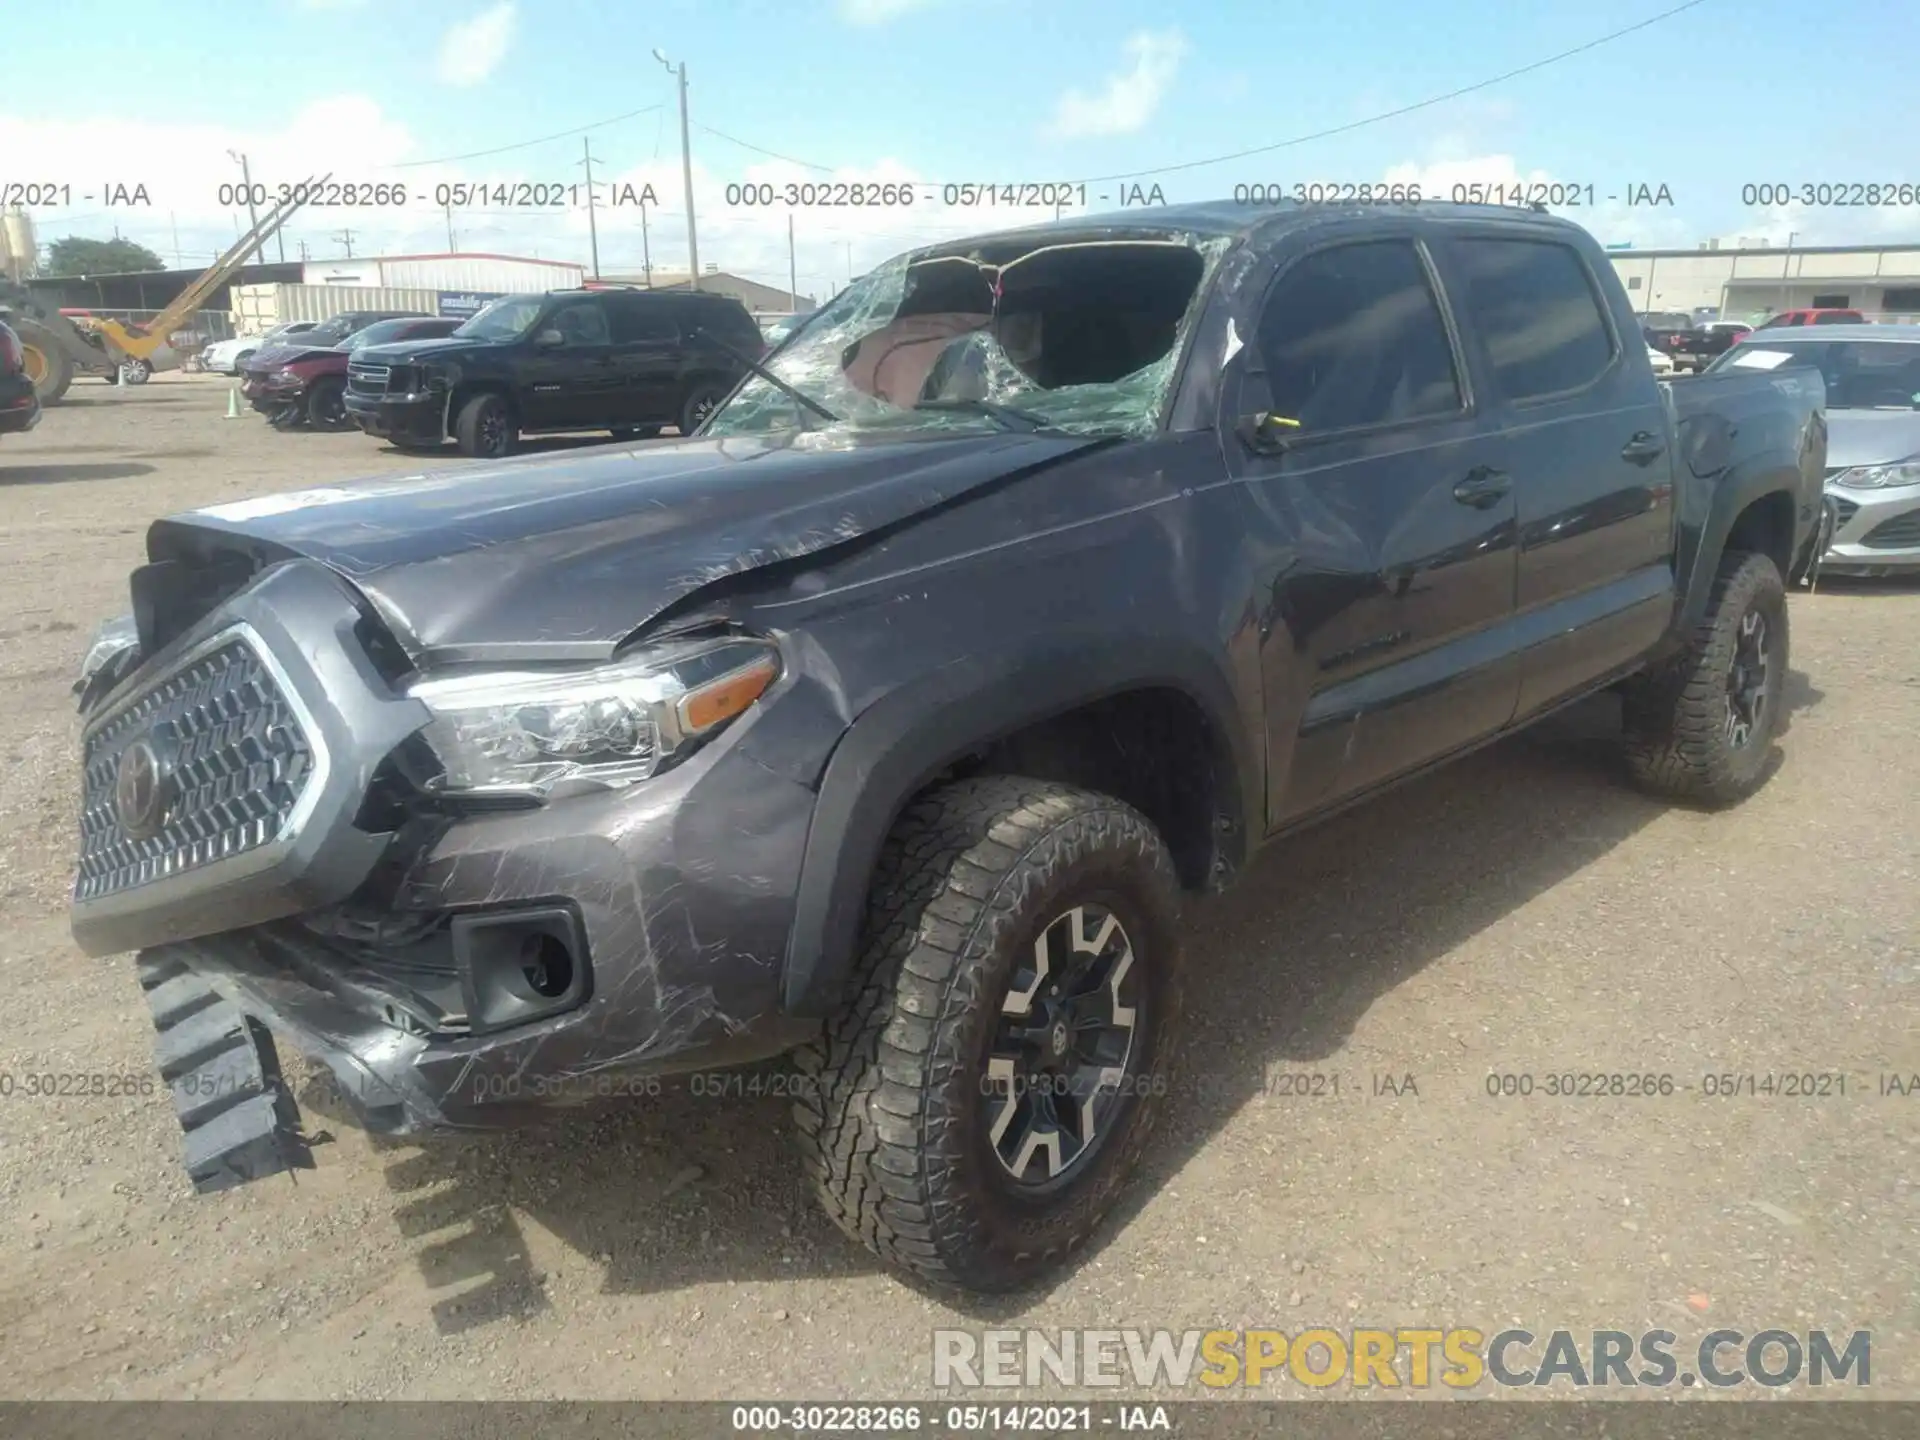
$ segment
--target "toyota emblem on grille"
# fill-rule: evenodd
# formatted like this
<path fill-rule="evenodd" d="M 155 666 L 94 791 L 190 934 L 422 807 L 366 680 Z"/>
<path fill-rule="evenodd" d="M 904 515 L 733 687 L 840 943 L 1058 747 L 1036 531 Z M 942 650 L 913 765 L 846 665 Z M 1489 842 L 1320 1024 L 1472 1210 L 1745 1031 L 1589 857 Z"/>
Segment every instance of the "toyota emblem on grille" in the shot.
<path fill-rule="evenodd" d="M 165 747 L 154 738 L 144 737 L 134 741 L 122 752 L 115 775 L 114 802 L 116 817 L 123 831 L 132 839 L 147 839 L 159 834 L 165 825 L 174 796 L 173 765 Z"/>

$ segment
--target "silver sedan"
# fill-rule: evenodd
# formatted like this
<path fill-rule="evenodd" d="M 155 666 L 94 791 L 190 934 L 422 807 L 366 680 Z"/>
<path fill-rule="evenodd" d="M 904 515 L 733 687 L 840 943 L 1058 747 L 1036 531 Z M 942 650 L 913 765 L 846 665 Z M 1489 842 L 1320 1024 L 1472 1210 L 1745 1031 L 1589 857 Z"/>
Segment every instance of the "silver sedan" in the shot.
<path fill-rule="evenodd" d="M 1920 574 L 1920 326 L 1860 323 L 1773 332 L 1747 339 L 1710 367 L 1709 372 L 1817 368 L 1826 380 L 1829 435 L 1826 491 L 1835 512 L 1835 526 L 1821 569 L 1854 574 Z"/>

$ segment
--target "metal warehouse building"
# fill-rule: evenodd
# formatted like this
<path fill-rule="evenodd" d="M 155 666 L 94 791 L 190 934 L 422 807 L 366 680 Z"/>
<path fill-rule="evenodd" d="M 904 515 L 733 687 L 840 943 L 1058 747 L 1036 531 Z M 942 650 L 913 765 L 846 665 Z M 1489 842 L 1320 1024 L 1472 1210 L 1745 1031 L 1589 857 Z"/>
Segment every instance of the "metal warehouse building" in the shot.
<path fill-rule="evenodd" d="M 344 285 L 379 288 L 477 292 L 488 294 L 531 293 L 580 287 L 585 274 L 582 264 L 485 253 L 448 253 L 356 258 L 306 262 L 302 267 L 301 283 L 312 285 Z"/>
<path fill-rule="evenodd" d="M 1698 249 L 1615 250 L 1609 255 L 1637 311 L 1718 312 L 1726 318 L 1756 322 L 1782 310 L 1813 307 L 1857 309 L 1873 320 L 1920 321 L 1920 246 L 1720 247 L 1712 242 Z"/>

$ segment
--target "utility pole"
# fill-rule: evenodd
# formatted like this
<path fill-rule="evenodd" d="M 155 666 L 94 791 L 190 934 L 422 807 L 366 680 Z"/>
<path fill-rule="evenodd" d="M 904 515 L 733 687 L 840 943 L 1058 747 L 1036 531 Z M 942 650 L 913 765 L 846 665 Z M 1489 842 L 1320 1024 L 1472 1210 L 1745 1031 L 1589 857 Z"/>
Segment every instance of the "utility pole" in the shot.
<path fill-rule="evenodd" d="M 306 241 L 302 240 L 298 242 L 299 254 L 299 258 L 304 264 L 309 258 L 308 246 Z"/>
<path fill-rule="evenodd" d="M 597 244 L 597 230 L 592 169 L 593 160 L 590 147 L 590 138 L 583 137 L 583 164 L 585 168 L 592 268 L 593 276 L 597 281 L 600 277 Z"/>
<path fill-rule="evenodd" d="M 173 242 L 173 249 L 175 257 L 176 268 L 184 268 L 184 260 L 180 248 L 178 236 L 177 219 L 174 212 L 170 211 L 169 218 Z"/>
<path fill-rule="evenodd" d="M 641 213 L 643 248 L 643 270 L 646 288 L 652 289 L 649 230 L 646 204 L 643 200 L 640 207 Z"/>
<path fill-rule="evenodd" d="M 331 237 L 344 245 L 346 252 L 346 258 L 351 259 L 353 255 L 352 245 L 353 233 L 350 229 L 344 229 Z"/>
<path fill-rule="evenodd" d="M 799 307 L 795 253 L 793 216 L 790 211 L 788 221 L 790 297 L 793 311 L 797 312 Z"/>
<path fill-rule="evenodd" d="M 669 72 L 677 75 L 681 128 L 683 171 L 689 252 L 689 289 L 696 292 L 700 291 L 700 276 L 690 146 L 690 133 L 688 113 L 688 86 L 685 61 L 675 67 L 661 51 L 654 49 L 653 55 Z"/>
<path fill-rule="evenodd" d="M 447 241 L 449 252 L 456 253 L 458 249 L 451 214 L 450 200 L 444 207 L 447 231 Z"/>
<path fill-rule="evenodd" d="M 239 164 L 242 170 L 244 190 L 251 225 L 254 229 L 258 229 L 258 218 L 250 176 L 248 157 L 244 153 L 228 150 L 229 156 Z M 256 246 L 252 258 L 257 261 L 262 258 L 260 248 Z"/>
<path fill-rule="evenodd" d="M 846 244 L 848 272 L 849 276 L 849 285 L 853 282 L 854 277 L 853 270 L 853 264 L 851 252 L 851 242 L 849 239 Z"/>

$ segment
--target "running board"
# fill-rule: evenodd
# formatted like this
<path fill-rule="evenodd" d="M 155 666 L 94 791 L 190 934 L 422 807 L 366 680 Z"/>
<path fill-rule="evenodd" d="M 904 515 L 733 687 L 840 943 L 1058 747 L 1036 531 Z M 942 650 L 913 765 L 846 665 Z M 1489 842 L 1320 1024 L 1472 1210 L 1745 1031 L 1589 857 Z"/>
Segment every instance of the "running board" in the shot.
<path fill-rule="evenodd" d="M 313 1165 L 309 1142 L 299 1129 L 299 1110 L 285 1081 L 270 1032 L 176 959 L 141 957 L 137 970 L 156 1028 L 155 1055 L 185 1136 L 185 1163 L 197 1193 L 211 1193 Z"/>

